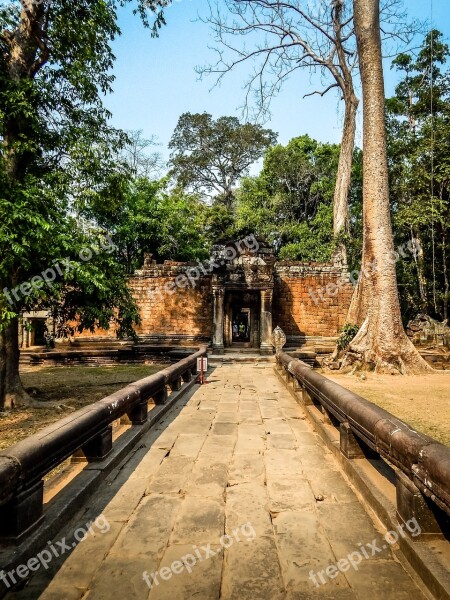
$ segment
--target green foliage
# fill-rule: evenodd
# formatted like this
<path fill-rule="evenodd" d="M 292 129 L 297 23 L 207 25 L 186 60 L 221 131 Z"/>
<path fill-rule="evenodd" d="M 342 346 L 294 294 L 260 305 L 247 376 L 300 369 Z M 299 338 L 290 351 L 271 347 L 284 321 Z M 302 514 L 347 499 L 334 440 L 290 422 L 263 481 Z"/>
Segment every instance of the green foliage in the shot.
<path fill-rule="evenodd" d="M 262 170 L 259 176 L 243 179 L 237 196 L 236 209 L 236 227 L 239 232 L 249 230 L 265 238 L 275 246 L 279 252 L 280 258 L 307 261 L 313 260 L 328 261 L 333 253 L 335 243 L 333 239 L 333 200 L 337 168 L 339 157 L 339 146 L 330 144 L 322 144 L 305 135 L 291 140 L 286 146 L 278 145 L 268 150 L 265 156 Z M 360 152 L 355 152 L 355 177 L 351 192 L 351 208 L 361 202 L 361 170 L 356 168 L 361 163 Z M 360 217 L 355 213 L 353 224 L 358 224 Z"/>
<path fill-rule="evenodd" d="M 234 211 L 230 209 L 221 202 L 215 202 L 210 206 L 204 206 L 205 216 L 206 216 L 205 227 L 205 234 L 207 238 L 209 246 L 211 246 L 217 242 L 224 240 L 226 241 L 233 238 L 244 238 L 246 233 L 251 233 L 250 231 L 245 233 L 237 229 Z"/>
<path fill-rule="evenodd" d="M 233 190 L 240 177 L 245 174 L 250 166 L 258 160 L 269 146 L 275 143 L 277 136 L 274 132 L 259 125 L 248 123 L 243 124 L 235 117 L 221 117 L 215 120 L 207 113 L 198 114 L 184 113 L 179 120 L 170 142 L 172 175 L 176 178 L 178 185 L 206 196 L 231 207 L 233 200 Z"/>
<path fill-rule="evenodd" d="M 406 320 L 422 311 L 441 319 L 448 318 L 449 286 L 448 281 L 448 258 L 450 251 L 448 229 L 450 218 L 450 160 L 448 150 L 450 139 L 450 71 L 444 69 L 450 55 L 448 46 L 443 42 L 441 33 L 434 30 L 427 34 L 418 55 L 401 54 L 392 64 L 403 76 L 396 89 L 396 95 L 386 101 L 391 197 L 395 237 L 398 244 L 405 243 L 415 236 L 421 243 L 421 252 L 407 261 L 398 261 L 398 271 L 401 301 Z"/>
<path fill-rule="evenodd" d="M 318 207 L 317 211 L 313 219 L 309 223 L 305 221 L 301 222 L 297 225 L 292 225 L 290 233 L 293 239 L 297 239 L 299 241 L 286 243 L 280 250 L 279 255 L 280 259 L 288 259 L 293 260 L 325 262 L 330 260 L 334 248 L 333 231 L 333 208 L 332 204 L 321 203 Z"/>
<path fill-rule="evenodd" d="M 345 324 L 341 330 L 339 337 L 337 341 L 337 349 L 340 351 L 346 350 L 349 346 L 352 341 L 355 337 L 359 330 L 359 326 L 355 324 Z"/>
<path fill-rule="evenodd" d="M 116 259 L 114 245 L 107 241 L 101 231 L 90 230 L 89 235 L 78 234 L 74 239 L 71 250 L 76 257 L 70 260 L 71 268 L 65 273 L 64 278 L 57 280 L 45 297 L 43 306 L 50 307 L 53 317 L 61 324 L 76 320 L 79 332 L 87 329 L 93 332 L 97 326 L 107 330 L 111 324 L 116 330 L 118 337 L 130 336 L 134 337 L 134 325 L 140 322 L 139 314 L 126 282 L 122 265 Z M 80 260 L 80 256 L 87 258 L 91 253 L 92 257 L 88 260 Z"/>
<path fill-rule="evenodd" d="M 111 71 L 114 59 L 110 44 L 120 32 L 116 21 L 118 7 L 125 2 L 94 0 L 45 0 L 30 4 L 26 16 L 20 0 L 14 0 L 0 7 L 0 179 L 0 289 L 11 289 L 29 280 L 65 257 L 76 260 L 77 250 L 88 242 L 81 226 L 71 215 L 76 204 L 86 205 L 114 182 L 123 186 L 124 166 L 117 163 L 117 155 L 126 142 L 126 136 L 108 125 L 109 114 L 103 105 L 103 96 L 111 90 L 113 78 Z M 76 304 L 82 326 L 92 328 L 94 323 L 105 325 L 109 318 L 117 321 L 119 333 L 129 332 L 137 317 L 135 306 L 126 288 L 122 269 L 110 255 L 99 253 L 89 262 L 78 262 L 67 278 L 62 275 L 51 289 L 47 286 L 17 300 L 12 306 L 0 295 L 0 311 L 3 327 L 24 310 L 46 306 L 72 315 Z M 157 12 L 154 34 L 165 20 L 160 7 L 166 5 L 165 0 L 148 3 L 140 0 L 137 9 L 148 26 L 148 7 Z"/>
<path fill-rule="evenodd" d="M 188 195 L 177 189 L 170 189 L 167 179 L 152 181 L 146 178 L 128 180 L 120 177 L 113 180 L 112 185 L 99 192 L 81 212 L 88 218 L 94 220 L 101 227 L 110 232 L 117 248 L 116 257 L 117 261 L 124 266 L 127 273 L 131 274 L 143 264 L 144 253 L 152 253 L 155 259 L 161 261 L 166 259 L 188 261 L 206 258 L 208 245 L 204 231 L 207 208 L 203 204 L 195 195 Z"/>

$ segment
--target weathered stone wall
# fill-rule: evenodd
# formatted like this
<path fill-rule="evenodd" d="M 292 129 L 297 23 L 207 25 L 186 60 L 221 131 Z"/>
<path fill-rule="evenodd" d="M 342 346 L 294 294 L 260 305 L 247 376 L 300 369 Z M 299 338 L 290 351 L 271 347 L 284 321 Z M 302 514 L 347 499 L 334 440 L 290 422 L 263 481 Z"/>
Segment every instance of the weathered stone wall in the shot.
<path fill-rule="evenodd" d="M 189 267 L 184 264 L 167 262 L 148 270 L 139 272 L 129 280 L 129 285 L 140 311 L 142 322 L 137 329 L 138 335 L 143 337 L 164 336 L 171 338 L 200 338 L 209 339 L 212 335 L 212 319 L 213 301 L 211 291 L 211 276 L 204 276 L 193 282 L 188 280 L 185 274 Z M 174 285 L 178 280 L 179 286 Z"/>
<path fill-rule="evenodd" d="M 210 341 L 212 336 L 213 304 L 210 275 L 203 276 L 194 283 L 186 281 L 186 271 L 196 265 L 166 261 L 163 265 L 157 265 L 153 262 L 130 278 L 129 285 L 140 311 L 142 323 L 137 329 L 139 337 L 150 342 L 169 343 L 190 343 L 201 340 Z M 348 276 L 341 268 L 328 264 L 280 262 L 274 267 L 273 326 L 280 326 L 289 338 L 320 337 L 335 337 L 345 321 L 353 289 Z M 111 332 L 99 331 L 95 337 L 116 336 Z M 184 281 L 187 285 L 175 286 L 175 282 Z M 81 337 L 93 337 L 89 331 Z"/>
<path fill-rule="evenodd" d="M 340 329 L 344 325 L 353 291 L 353 287 L 349 280 L 349 275 L 340 268 L 329 264 L 280 262 L 275 266 L 275 283 L 273 299 L 273 326 L 280 326 L 288 337 L 322 336 L 333 337 L 337 335 Z"/>
<path fill-rule="evenodd" d="M 198 264 L 182 263 L 166 261 L 162 264 L 153 263 L 129 278 L 128 284 L 140 312 L 141 324 L 136 329 L 139 338 L 150 343 L 174 343 L 179 344 L 210 340 L 212 336 L 212 321 L 213 301 L 211 291 L 211 275 L 205 275 L 192 282 L 186 276 L 186 272 Z M 112 327 L 109 331 L 99 329 L 94 333 L 87 331 L 74 335 L 80 339 L 116 339 L 115 331 Z"/>

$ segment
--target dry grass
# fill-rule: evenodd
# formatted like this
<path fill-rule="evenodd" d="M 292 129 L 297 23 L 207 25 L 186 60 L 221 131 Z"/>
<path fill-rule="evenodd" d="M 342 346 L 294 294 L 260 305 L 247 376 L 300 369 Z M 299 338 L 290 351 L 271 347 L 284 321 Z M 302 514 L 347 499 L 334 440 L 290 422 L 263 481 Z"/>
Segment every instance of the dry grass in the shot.
<path fill-rule="evenodd" d="M 415 429 L 431 436 L 441 442 L 450 446 L 450 371 L 436 372 L 436 374 L 404 377 L 398 376 L 367 374 L 367 379 L 363 380 L 357 376 L 334 374 L 327 372 L 326 376 L 336 382 L 373 402 L 408 423 Z"/>
<path fill-rule="evenodd" d="M 153 374 L 165 367 L 161 365 L 121 365 L 109 367 L 81 367 L 77 366 L 57 368 L 38 367 L 29 372 L 21 374 L 26 389 L 33 389 L 32 397 L 42 403 L 42 408 L 20 408 L 8 413 L 0 413 L 0 449 L 6 448 L 23 439 L 72 412 L 86 405 L 99 400 L 130 383 Z"/>

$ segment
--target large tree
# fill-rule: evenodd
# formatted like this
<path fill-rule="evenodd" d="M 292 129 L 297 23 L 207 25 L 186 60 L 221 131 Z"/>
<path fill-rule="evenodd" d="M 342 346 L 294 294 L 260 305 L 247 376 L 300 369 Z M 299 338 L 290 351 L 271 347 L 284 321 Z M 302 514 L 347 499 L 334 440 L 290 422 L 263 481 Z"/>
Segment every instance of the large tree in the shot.
<path fill-rule="evenodd" d="M 234 196 L 234 189 L 240 177 L 247 173 L 250 166 L 261 158 L 267 148 L 276 142 L 277 136 L 273 131 L 251 123 L 242 123 L 235 117 L 221 117 L 215 120 L 207 113 L 198 114 L 184 113 L 179 120 L 169 145 L 172 151 L 170 164 L 174 175 L 181 186 L 221 202 L 228 208 L 232 207 Z"/>
<path fill-rule="evenodd" d="M 350 353 L 359 357 L 363 365 L 381 372 L 417 373 L 431 370 L 405 334 L 401 316 L 397 285 L 396 266 L 390 211 L 386 133 L 385 128 L 385 101 L 380 28 L 380 0 L 354 0 L 354 17 L 363 95 L 363 271 L 367 269 L 367 275 L 361 278 L 362 284 L 358 300 L 357 313 L 360 319 L 364 316 L 361 328 L 350 346 Z"/>
<path fill-rule="evenodd" d="M 66 256 L 76 259 L 76 249 L 83 240 L 67 213 L 79 194 L 95 194 L 102 188 L 102 175 L 115 167 L 112 160 L 124 142 L 123 135 L 107 127 L 108 114 L 102 103 L 102 95 L 111 90 L 113 57 L 110 43 L 120 33 L 116 21 L 117 6 L 123 2 L 98 0 L 14 0 L 0 7 L 0 224 L 1 261 L 0 266 L 0 290 L 20 289 L 19 300 L 10 301 L 4 294 L 0 300 L 0 410 L 26 397 L 19 375 L 18 321 L 22 310 L 50 299 L 56 288 L 39 287 L 37 279 L 30 292 L 29 281 Z M 91 268 L 92 279 L 83 276 L 77 267 L 67 276 L 73 290 L 85 288 L 86 303 L 96 300 L 86 312 L 86 323 L 92 324 L 92 315 L 111 315 L 110 306 L 117 302 L 119 317 L 130 317 L 130 298 L 114 278 L 101 269 L 94 275 L 92 262 L 82 264 L 85 273 Z M 149 2 L 145 0 L 136 8 L 148 25 L 148 7 L 158 10 L 161 1 Z M 154 28 L 155 33 L 165 19 L 158 11 Z"/>
<path fill-rule="evenodd" d="M 359 102 L 355 89 L 354 72 L 357 67 L 357 58 L 351 0 L 332 0 L 325 2 L 305 2 L 301 0 L 291 0 L 282 2 L 269 0 L 227 0 L 211 2 L 210 13 L 206 20 L 210 23 L 216 36 L 218 60 L 214 65 L 199 69 L 201 73 L 215 74 L 220 80 L 225 74 L 247 62 L 254 66 L 248 82 L 246 102 L 255 93 L 259 110 L 263 112 L 267 110 L 274 95 L 279 92 L 284 82 L 297 71 L 307 69 L 313 74 L 320 75 L 321 83 L 315 91 L 303 95 L 324 95 L 335 89 L 344 103 L 344 114 L 341 145 L 334 192 L 333 215 L 333 229 L 342 260 L 346 260 L 346 243 L 349 232 L 349 207 L 348 200 L 351 182 L 356 126 L 356 118 Z M 399 0 L 386 0 L 384 8 L 386 37 L 404 36 L 409 37 Z"/>

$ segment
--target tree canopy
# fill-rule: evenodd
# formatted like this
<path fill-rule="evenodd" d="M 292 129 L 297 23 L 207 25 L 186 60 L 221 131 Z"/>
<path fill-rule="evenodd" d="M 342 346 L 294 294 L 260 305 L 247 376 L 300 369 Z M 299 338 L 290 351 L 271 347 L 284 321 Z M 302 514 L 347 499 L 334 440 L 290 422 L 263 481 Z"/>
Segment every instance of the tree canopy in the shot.
<path fill-rule="evenodd" d="M 251 231 L 266 238 L 275 245 L 281 258 L 288 258 L 296 260 L 329 260 L 335 247 L 335 241 L 333 237 L 333 200 L 339 153 L 339 145 L 320 143 L 306 135 L 292 139 L 286 146 L 278 145 L 270 148 L 265 155 L 262 171 L 258 177 L 244 178 L 237 196 L 236 216 L 237 228 Z M 358 200 L 358 172 L 355 167 L 355 181 L 351 191 L 351 204 Z M 358 164 L 358 153 L 355 153 L 355 163 Z"/>
<path fill-rule="evenodd" d="M 84 211 L 86 217 L 94 221 L 105 230 L 109 231 L 116 247 L 116 260 L 123 266 L 126 273 L 131 274 L 143 264 L 144 253 L 152 253 L 157 261 L 167 259 L 185 261 L 205 258 L 207 254 L 207 242 L 204 224 L 206 208 L 197 196 L 185 194 L 179 190 L 170 188 L 168 179 L 154 180 L 142 177 L 127 181 L 120 191 L 116 186 L 111 190 L 106 189 L 96 197 Z"/>
<path fill-rule="evenodd" d="M 393 61 L 393 66 L 402 76 L 393 97 L 386 100 L 391 199 L 396 237 L 400 243 L 415 238 L 421 243 L 412 263 L 401 263 L 400 268 L 400 282 L 404 313 L 409 316 L 414 316 L 418 309 L 437 318 L 448 319 L 449 294 L 448 256 L 450 251 L 448 233 L 450 218 L 450 159 L 448 153 L 450 138 L 450 73 L 447 66 L 450 52 L 439 31 L 433 30 L 427 34 L 417 55 L 403 53 Z"/>
<path fill-rule="evenodd" d="M 242 123 L 235 117 L 221 117 L 215 120 L 207 113 L 198 114 L 184 113 L 179 120 L 170 142 L 172 174 L 180 186 L 221 202 L 230 208 L 234 198 L 234 189 L 241 176 L 247 173 L 249 167 L 263 156 L 265 150 L 276 142 L 277 136 L 274 132 L 259 125 L 250 123 Z"/>

